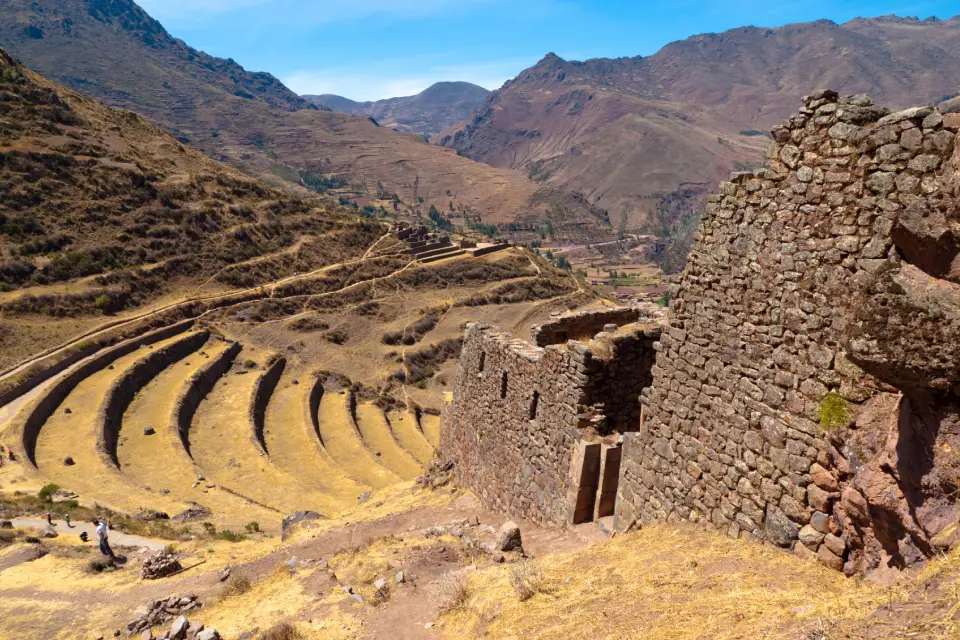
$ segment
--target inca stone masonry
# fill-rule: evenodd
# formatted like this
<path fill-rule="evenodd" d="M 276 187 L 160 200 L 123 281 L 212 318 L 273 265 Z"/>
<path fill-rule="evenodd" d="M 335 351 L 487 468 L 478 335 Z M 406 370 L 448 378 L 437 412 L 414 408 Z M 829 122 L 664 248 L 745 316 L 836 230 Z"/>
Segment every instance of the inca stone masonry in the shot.
<path fill-rule="evenodd" d="M 730 534 L 787 548 L 850 574 L 890 570 L 916 564 L 956 543 L 960 477 L 960 116 L 922 107 L 891 114 L 864 96 L 841 97 L 829 90 L 806 98 L 800 113 L 774 130 L 767 168 L 734 175 L 709 202 L 686 269 L 673 289 L 667 322 L 643 313 L 604 319 L 588 315 L 557 320 L 536 331 L 538 347 L 477 324 L 468 328 L 452 400 L 444 410 L 441 452 L 457 460 L 460 480 L 491 507 L 544 522 L 580 523 L 612 515 L 620 531 L 666 520 L 702 522 Z"/>

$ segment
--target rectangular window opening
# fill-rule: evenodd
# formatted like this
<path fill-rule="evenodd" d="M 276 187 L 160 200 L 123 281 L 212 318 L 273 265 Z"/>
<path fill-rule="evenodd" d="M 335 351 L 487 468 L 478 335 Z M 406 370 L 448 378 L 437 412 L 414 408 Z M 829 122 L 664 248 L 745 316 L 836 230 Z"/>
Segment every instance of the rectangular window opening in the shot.
<path fill-rule="evenodd" d="M 530 406 L 529 417 L 530 421 L 536 419 L 540 397 L 539 392 L 534 391 Z"/>
<path fill-rule="evenodd" d="M 480 357 L 478 371 L 482 373 L 484 371 L 486 354 L 485 352 L 481 352 Z"/>
<path fill-rule="evenodd" d="M 507 395 L 508 381 L 508 375 L 505 371 L 502 376 L 500 398 L 505 399 Z"/>

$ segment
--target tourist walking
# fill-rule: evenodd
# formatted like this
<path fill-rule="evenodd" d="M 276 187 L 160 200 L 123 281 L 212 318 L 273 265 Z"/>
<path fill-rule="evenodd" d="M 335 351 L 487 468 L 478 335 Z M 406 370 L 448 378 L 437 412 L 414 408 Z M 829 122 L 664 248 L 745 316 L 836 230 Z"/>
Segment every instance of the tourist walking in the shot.
<path fill-rule="evenodd" d="M 108 539 L 107 528 L 103 521 L 94 520 L 99 543 L 99 548 L 102 554 L 111 558 L 112 560 L 115 556 L 109 545 Z"/>

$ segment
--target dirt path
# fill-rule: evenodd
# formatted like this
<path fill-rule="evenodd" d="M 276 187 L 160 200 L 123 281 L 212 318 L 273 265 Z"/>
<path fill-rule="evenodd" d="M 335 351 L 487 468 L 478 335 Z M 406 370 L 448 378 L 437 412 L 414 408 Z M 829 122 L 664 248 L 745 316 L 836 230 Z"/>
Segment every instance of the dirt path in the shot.
<path fill-rule="evenodd" d="M 112 546 L 143 547 L 162 552 L 168 543 L 126 534 L 118 531 L 109 531 L 108 540 Z M 78 536 L 85 531 L 93 542 L 96 538 L 96 528 L 92 523 L 80 522 L 74 522 L 68 527 L 64 521 L 55 521 L 53 528 L 60 535 L 66 534 Z M 14 528 L 32 528 L 43 531 L 49 527 L 45 519 L 19 518 L 12 521 Z"/>

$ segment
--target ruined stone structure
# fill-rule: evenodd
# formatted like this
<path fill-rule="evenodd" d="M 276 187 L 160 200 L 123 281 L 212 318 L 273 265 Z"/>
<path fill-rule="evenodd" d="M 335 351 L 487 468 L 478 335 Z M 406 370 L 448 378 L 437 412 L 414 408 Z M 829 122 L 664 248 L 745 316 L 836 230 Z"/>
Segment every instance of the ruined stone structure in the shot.
<path fill-rule="evenodd" d="M 535 520 L 558 523 L 577 523 L 612 515 L 619 472 L 621 433 L 640 428 L 640 408 L 636 400 L 641 390 L 650 384 L 654 356 L 653 345 L 659 337 L 659 312 L 650 312 L 645 322 L 618 326 L 610 321 L 616 316 L 599 313 L 607 330 L 581 342 L 571 341 L 542 348 L 512 337 L 486 325 L 469 324 L 459 364 L 453 401 L 445 407 L 442 423 L 442 453 L 458 460 L 457 470 L 461 483 L 475 491 L 487 506 Z M 560 318 L 534 331 L 539 335 L 582 334 L 579 325 L 594 327 L 597 319 L 591 314 Z M 642 314 L 637 310 L 619 314 L 620 320 L 637 321 Z"/>
<path fill-rule="evenodd" d="M 667 520 L 705 520 L 732 535 L 765 540 L 851 573 L 908 565 L 930 556 L 944 527 L 954 521 L 960 427 L 957 413 L 960 376 L 960 220 L 957 205 L 957 138 L 960 116 L 922 107 L 890 115 L 863 96 L 840 99 L 824 90 L 806 99 L 801 113 L 775 130 L 768 168 L 732 177 L 709 202 L 689 263 L 672 295 L 671 327 L 661 340 L 652 386 L 643 392 L 644 430 L 626 437 L 617 513 L 618 526 Z"/>
<path fill-rule="evenodd" d="M 774 130 L 767 168 L 735 175 L 711 196 L 686 269 L 672 289 L 669 322 L 657 344 L 651 383 L 642 390 L 643 427 L 624 430 L 615 524 L 621 530 L 656 522 L 685 520 L 706 523 L 732 535 L 775 544 L 852 574 L 910 566 L 955 543 L 960 479 L 960 114 L 942 114 L 927 106 L 892 114 L 864 96 L 844 97 L 821 90 L 805 100 L 800 113 Z M 579 454 L 577 434 L 586 431 L 576 399 L 586 384 L 562 382 L 557 404 L 566 401 L 562 426 L 523 426 L 521 438 L 496 434 L 496 446 L 463 444 L 489 423 L 457 400 L 494 412 L 476 377 L 478 349 L 468 348 L 443 436 L 451 436 L 467 486 L 485 486 L 487 503 L 525 515 L 539 507 L 541 519 L 558 521 L 573 508 L 558 490 Z M 474 328 L 467 344 L 483 342 L 498 362 L 506 344 Z M 533 363 L 551 360 L 579 347 L 551 346 L 527 357 Z M 549 369 L 547 384 L 567 380 L 562 369 Z M 505 475 L 524 469 L 516 480 Z M 531 364 L 533 377 L 544 371 Z"/>

